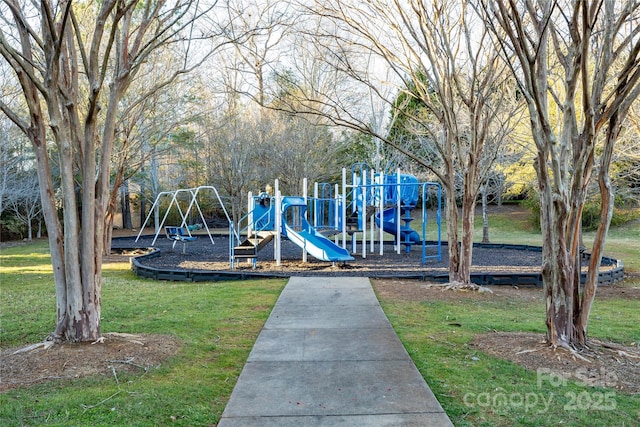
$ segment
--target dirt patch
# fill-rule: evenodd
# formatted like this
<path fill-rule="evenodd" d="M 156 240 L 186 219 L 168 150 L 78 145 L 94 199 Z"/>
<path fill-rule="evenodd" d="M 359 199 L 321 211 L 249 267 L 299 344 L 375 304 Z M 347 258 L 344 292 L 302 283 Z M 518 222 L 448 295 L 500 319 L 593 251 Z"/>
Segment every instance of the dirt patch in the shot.
<path fill-rule="evenodd" d="M 41 347 L 28 351 L 19 351 L 25 348 L 4 349 L 0 353 L 0 392 L 44 382 L 93 376 L 111 376 L 120 372 L 145 373 L 162 365 L 168 358 L 177 354 L 180 348 L 180 342 L 173 337 L 161 335 L 139 335 L 112 333 L 105 333 L 103 342 L 73 344 L 69 343 L 57 344 L 47 349 Z"/>
<path fill-rule="evenodd" d="M 632 343 L 625 345 L 592 339 L 589 343 L 589 348 L 578 353 L 552 348 L 545 343 L 545 338 L 543 334 L 512 332 L 495 332 L 476 336 L 471 344 L 475 348 L 490 355 L 511 361 L 532 370 L 541 372 L 544 380 L 559 382 L 572 379 L 593 386 L 606 387 L 630 393 L 640 393 L 640 343 Z M 462 298 L 474 300 L 501 300 L 509 301 L 518 300 L 543 301 L 542 289 L 530 287 L 495 286 L 487 287 L 494 293 L 482 293 L 470 291 L 455 292 L 432 286 L 428 283 L 412 280 L 390 279 L 372 280 L 376 292 L 382 299 L 392 301 L 458 301 Z M 597 298 L 622 298 L 640 301 L 640 287 L 626 286 L 622 284 L 603 286 L 598 289 Z"/>
<path fill-rule="evenodd" d="M 509 360 L 532 370 L 539 372 L 539 380 L 562 384 L 568 379 L 594 387 L 606 387 L 630 393 L 640 393 L 640 352 L 637 346 L 630 347 L 617 344 L 591 340 L 589 344 L 589 349 L 574 353 L 564 349 L 555 349 L 546 344 L 544 335 L 531 333 L 512 333 L 496 332 L 477 336 L 470 345 L 481 351 L 503 359 Z"/>
<path fill-rule="evenodd" d="M 470 290 L 450 291 L 436 285 L 425 282 L 415 280 L 395 279 L 377 279 L 373 281 L 374 287 L 379 296 L 384 299 L 402 301 L 459 301 L 463 297 L 467 299 L 480 300 L 494 300 L 498 298 L 525 300 L 543 300 L 542 289 L 531 286 L 519 287 L 505 285 L 497 286 L 487 286 L 493 293 L 472 291 Z"/>
<path fill-rule="evenodd" d="M 464 290 L 455 292 L 445 290 L 437 285 L 417 280 L 397 278 L 399 279 L 373 279 L 374 288 L 379 295 L 386 299 L 402 301 L 460 301 L 461 297 L 476 300 L 493 300 L 500 298 L 507 300 L 536 300 L 543 301 L 543 291 L 541 287 L 527 286 L 514 286 L 502 285 L 485 287 L 492 292 L 487 293 Z M 624 281 L 615 284 L 598 287 L 596 298 L 601 299 L 621 298 L 640 301 L 640 286 L 627 286 Z"/>

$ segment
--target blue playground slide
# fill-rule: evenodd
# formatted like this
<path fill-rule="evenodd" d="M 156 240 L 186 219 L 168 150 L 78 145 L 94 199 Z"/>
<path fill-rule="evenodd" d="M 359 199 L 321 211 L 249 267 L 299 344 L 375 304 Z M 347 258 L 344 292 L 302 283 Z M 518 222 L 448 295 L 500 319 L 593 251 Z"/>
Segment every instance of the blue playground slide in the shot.
<path fill-rule="evenodd" d="M 388 208 L 383 211 L 382 218 L 382 226 L 380 223 L 380 214 L 376 215 L 375 220 L 377 226 L 382 228 L 385 232 L 395 235 L 397 234 L 397 208 Z M 416 231 L 412 229 L 407 225 L 401 225 L 400 229 L 401 239 L 401 243 L 418 244 L 422 243 L 420 236 Z"/>
<path fill-rule="evenodd" d="M 398 203 L 398 197 L 399 195 L 403 211 L 408 212 L 417 205 L 419 191 L 418 180 L 415 176 L 407 174 L 401 174 L 399 178 L 399 184 L 397 175 L 385 175 L 385 186 L 384 203 L 395 205 Z M 381 216 L 379 212 L 375 217 L 375 221 L 377 226 L 382 228 L 386 232 L 395 236 L 398 233 L 397 222 L 404 219 L 398 217 L 398 210 L 395 206 L 384 210 Z M 400 224 L 400 243 L 405 245 L 407 253 L 413 244 L 421 244 L 422 242 L 419 234 L 407 224 Z M 398 190 L 398 185 L 402 187 Z M 409 218 L 406 222 L 411 222 Z"/>
<path fill-rule="evenodd" d="M 287 237 L 294 243 L 303 249 L 312 256 L 320 260 L 333 262 L 340 261 L 350 261 L 354 260 L 347 250 L 338 246 L 321 234 L 310 225 L 304 216 L 307 206 L 303 197 L 284 197 L 282 200 L 283 235 Z M 299 230 L 294 229 L 291 225 L 286 222 L 286 210 L 292 207 L 298 207 L 299 222 L 301 226 Z"/>

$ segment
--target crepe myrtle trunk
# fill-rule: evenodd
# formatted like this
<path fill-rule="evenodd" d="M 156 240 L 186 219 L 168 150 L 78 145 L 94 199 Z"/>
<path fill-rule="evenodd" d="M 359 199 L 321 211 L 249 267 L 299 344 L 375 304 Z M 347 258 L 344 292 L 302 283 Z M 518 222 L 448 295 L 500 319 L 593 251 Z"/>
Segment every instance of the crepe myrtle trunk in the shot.
<path fill-rule="evenodd" d="M 470 284 L 471 269 L 473 250 L 474 227 L 475 213 L 475 193 L 470 194 L 465 191 L 462 202 L 462 212 L 461 216 L 462 228 L 462 232 L 460 250 L 460 265 L 459 267 L 460 277 L 459 281 L 465 284 Z"/>
<path fill-rule="evenodd" d="M 467 285 L 471 283 L 471 268 L 473 249 L 475 211 L 477 188 L 474 175 L 468 172 L 464 174 L 464 189 L 462 197 L 460 213 L 457 203 L 457 194 L 455 190 L 455 174 L 452 162 L 447 162 L 449 173 L 445 176 L 447 228 L 447 232 L 449 259 L 449 283 L 454 284 L 460 284 Z M 458 232 L 461 224 L 462 235 Z"/>
<path fill-rule="evenodd" d="M 489 230 L 488 207 L 487 186 L 483 185 L 480 190 L 481 194 L 482 204 L 482 212 L 483 228 L 482 243 L 490 243 Z M 499 207 L 501 202 L 498 202 Z"/>
<path fill-rule="evenodd" d="M 458 243 L 458 236 L 459 212 L 456 199 L 455 191 L 447 188 L 445 192 L 446 196 L 447 239 L 448 243 L 449 269 L 449 283 L 464 283 L 464 278 L 463 273 L 460 269 L 460 247 Z"/>
<path fill-rule="evenodd" d="M 571 259 L 569 247 L 568 228 L 569 216 L 569 205 L 567 196 L 562 189 L 552 189 L 552 178 L 547 172 L 545 167 L 539 167 L 541 158 L 544 159 L 544 155 L 539 155 L 535 165 L 538 175 L 538 188 L 540 196 L 542 243 L 542 273 L 546 306 L 547 341 L 554 346 L 569 347 L 574 341 L 576 333 L 573 320 L 574 316 L 574 287 L 579 285 L 575 283 L 574 268 L 576 268 L 576 259 Z M 579 258 L 577 266 L 579 269 Z"/>

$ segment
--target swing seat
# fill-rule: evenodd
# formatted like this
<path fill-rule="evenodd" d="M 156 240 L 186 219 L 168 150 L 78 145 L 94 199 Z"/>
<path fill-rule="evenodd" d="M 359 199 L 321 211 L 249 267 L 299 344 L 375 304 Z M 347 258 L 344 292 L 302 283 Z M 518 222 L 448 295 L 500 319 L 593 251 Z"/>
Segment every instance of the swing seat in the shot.
<path fill-rule="evenodd" d="M 186 253 L 186 243 L 191 242 L 196 240 L 196 237 L 190 236 L 188 232 L 182 227 L 172 226 L 165 226 L 165 233 L 168 239 L 173 241 L 172 250 L 173 250 L 178 242 L 183 242 L 183 254 Z"/>

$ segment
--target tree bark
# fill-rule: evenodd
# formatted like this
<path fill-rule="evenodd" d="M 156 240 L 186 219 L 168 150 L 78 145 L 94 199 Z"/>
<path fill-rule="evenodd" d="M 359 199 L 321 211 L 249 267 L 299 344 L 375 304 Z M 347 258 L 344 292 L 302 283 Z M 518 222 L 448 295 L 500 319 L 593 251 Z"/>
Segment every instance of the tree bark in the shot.
<path fill-rule="evenodd" d="M 461 256 L 458 236 L 459 218 L 459 210 L 457 204 L 455 189 L 445 185 L 446 207 L 447 231 L 449 266 L 449 282 L 454 283 L 459 283 L 464 284 L 466 281 L 464 275 L 464 271 L 461 271 L 460 264 L 460 260 Z"/>
<path fill-rule="evenodd" d="M 140 200 L 139 226 L 142 227 L 146 218 L 146 187 L 144 179 L 140 184 L 139 200 Z M 141 171 L 144 175 L 144 166 L 141 167 Z"/>
<path fill-rule="evenodd" d="M 462 222 L 462 233 L 460 255 L 460 272 L 461 276 L 465 280 L 461 282 L 465 284 L 470 284 L 471 269 L 473 252 L 474 227 L 475 213 L 475 193 L 469 194 L 465 193 L 463 196 L 462 205 L 462 212 L 461 216 Z"/>
<path fill-rule="evenodd" d="M 487 189 L 486 185 L 483 185 L 480 190 L 481 195 L 483 227 L 483 232 L 482 243 L 490 243 L 489 232 L 488 210 L 487 193 Z"/>
<path fill-rule="evenodd" d="M 596 294 L 598 277 L 605 244 L 614 208 L 614 193 L 609 174 L 613 153 L 613 142 L 617 137 L 620 127 L 617 114 L 610 120 L 606 138 L 610 142 L 605 144 L 601 159 L 598 178 L 601 198 L 601 221 L 598 227 L 594 241 L 589 263 L 589 268 L 582 295 L 579 301 L 580 309 L 576 316 L 577 341 L 579 345 L 583 346 L 587 345 L 587 328 L 592 307 Z"/>
<path fill-rule="evenodd" d="M 131 210 L 130 198 L 129 187 L 129 183 L 126 179 L 121 187 L 121 201 L 122 221 L 122 225 L 123 229 L 132 229 L 133 227 L 132 223 Z"/>

